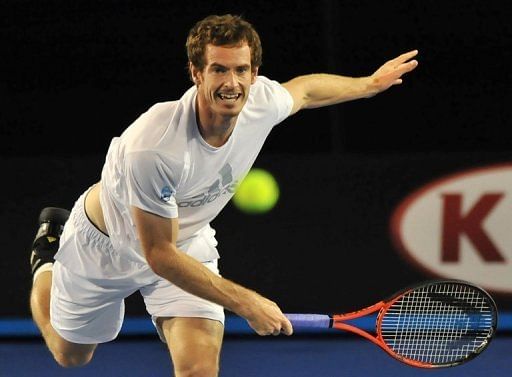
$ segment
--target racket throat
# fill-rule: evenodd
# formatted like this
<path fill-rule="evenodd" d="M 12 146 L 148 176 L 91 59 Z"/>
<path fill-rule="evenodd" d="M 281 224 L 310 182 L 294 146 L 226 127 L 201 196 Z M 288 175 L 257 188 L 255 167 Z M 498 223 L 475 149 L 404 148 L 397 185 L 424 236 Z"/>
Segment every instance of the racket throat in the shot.
<path fill-rule="evenodd" d="M 350 332 L 358 335 L 363 337 L 377 345 L 381 347 L 381 343 L 382 341 L 374 336 L 363 330 L 355 326 L 345 323 L 333 321 L 333 328 L 344 331 Z"/>

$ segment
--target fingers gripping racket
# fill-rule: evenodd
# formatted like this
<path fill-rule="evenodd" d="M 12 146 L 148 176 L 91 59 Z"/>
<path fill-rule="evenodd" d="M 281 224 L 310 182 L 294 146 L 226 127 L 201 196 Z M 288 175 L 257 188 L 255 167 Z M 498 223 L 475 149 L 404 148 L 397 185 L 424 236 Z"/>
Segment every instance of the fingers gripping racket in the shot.
<path fill-rule="evenodd" d="M 496 331 L 497 321 L 497 308 L 491 296 L 481 288 L 467 282 L 449 280 L 425 282 L 397 293 L 390 298 L 358 311 L 330 316 L 321 314 L 286 314 L 294 328 L 332 328 L 348 331 L 364 337 L 380 347 L 393 357 L 409 365 L 424 368 L 446 367 L 459 365 L 473 358 L 482 352 L 489 344 Z M 346 322 L 349 320 L 366 316 L 378 312 L 376 322 L 376 335 L 371 334 Z"/>

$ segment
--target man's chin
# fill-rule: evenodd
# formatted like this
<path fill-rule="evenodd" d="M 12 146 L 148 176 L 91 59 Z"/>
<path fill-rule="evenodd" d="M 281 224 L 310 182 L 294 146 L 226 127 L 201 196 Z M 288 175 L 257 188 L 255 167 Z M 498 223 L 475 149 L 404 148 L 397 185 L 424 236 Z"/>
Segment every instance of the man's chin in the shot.
<path fill-rule="evenodd" d="M 220 115 L 228 117 L 238 116 L 242 110 L 243 109 L 243 105 L 239 104 L 235 104 L 229 105 L 222 104 L 217 107 L 217 113 Z"/>

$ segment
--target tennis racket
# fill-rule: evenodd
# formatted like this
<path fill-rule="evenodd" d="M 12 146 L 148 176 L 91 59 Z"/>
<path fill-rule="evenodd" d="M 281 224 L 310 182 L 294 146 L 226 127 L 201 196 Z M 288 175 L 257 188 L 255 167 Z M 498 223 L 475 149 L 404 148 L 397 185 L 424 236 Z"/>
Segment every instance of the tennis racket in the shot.
<path fill-rule="evenodd" d="M 486 349 L 495 333 L 497 324 L 497 310 L 494 300 L 486 291 L 468 282 L 455 280 L 442 280 L 424 282 L 396 293 L 390 298 L 358 311 L 330 316 L 322 314 L 285 314 L 295 328 L 332 328 L 348 331 L 364 337 L 380 347 L 393 357 L 409 365 L 424 368 L 434 368 L 456 366 L 472 359 Z M 376 335 L 371 334 L 346 322 L 346 321 L 366 316 L 378 312 L 376 322 Z"/>

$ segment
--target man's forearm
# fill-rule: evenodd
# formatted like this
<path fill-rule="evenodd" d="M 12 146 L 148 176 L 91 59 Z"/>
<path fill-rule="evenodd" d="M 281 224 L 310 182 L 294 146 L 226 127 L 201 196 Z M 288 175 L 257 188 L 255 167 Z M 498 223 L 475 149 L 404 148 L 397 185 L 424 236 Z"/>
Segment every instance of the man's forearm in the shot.
<path fill-rule="evenodd" d="M 294 83 L 303 87 L 304 99 L 305 104 L 304 108 L 314 108 L 336 104 L 357 99 L 370 97 L 378 93 L 378 89 L 373 83 L 372 77 L 351 77 L 327 74 L 319 73 L 321 74 L 313 74 L 297 77 L 289 82 Z"/>
<path fill-rule="evenodd" d="M 148 262 L 155 273 L 188 292 L 195 295 L 216 303 L 235 313 L 244 317 L 248 317 L 250 297 L 256 293 L 227 279 L 220 277 L 211 271 L 201 263 L 173 246 L 171 250 L 164 250 L 150 253 L 154 256 Z"/>
<path fill-rule="evenodd" d="M 290 92 L 294 101 L 294 105 L 291 113 L 293 114 L 302 109 L 321 107 L 358 99 L 371 97 L 391 87 L 402 83 L 402 75 L 413 70 L 419 63 L 415 60 L 410 60 L 419 53 L 416 49 L 408 52 L 388 61 L 375 71 L 372 75 L 364 77 L 351 77 L 321 73 L 301 76 L 295 78 L 282 85 Z"/>

